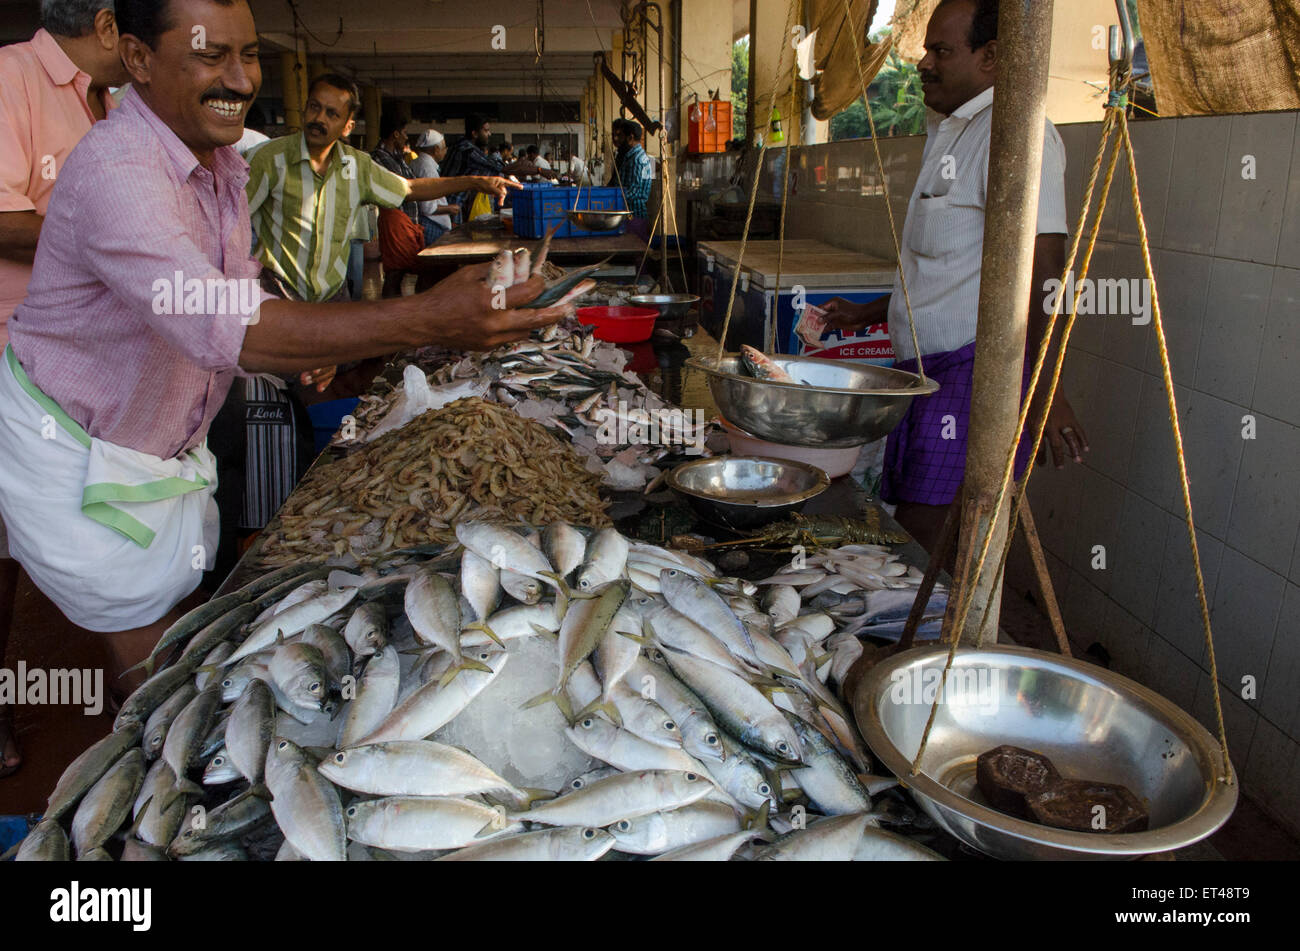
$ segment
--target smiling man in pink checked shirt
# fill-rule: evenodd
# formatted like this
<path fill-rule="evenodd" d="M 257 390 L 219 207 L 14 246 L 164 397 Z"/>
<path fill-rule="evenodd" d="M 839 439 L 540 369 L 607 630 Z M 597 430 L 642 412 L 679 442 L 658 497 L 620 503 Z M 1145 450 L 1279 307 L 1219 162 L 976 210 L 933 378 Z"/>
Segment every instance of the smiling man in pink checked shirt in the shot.
<path fill-rule="evenodd" d="M 122 56 L 134 84 L 118 109 L 84 138 L 59 175 L 46 218 L 27 297 L 14 314 L 0 374 L 0 510 L 9 529 L 11 549 L 39 587 L 75 622 L 106 637 L 116 665 L 123 669 L 147 654 L 215 553 L 215 464 L 204 440 L 235 374 L 288 374 L 432 344 L 458 349 L 485 349 L 518 339 L 562 316 L 564 309 L 516 310 L 544 290 L 540 277 L 508 289 L 505 309 L 493 309 L 486 266 L 464 269 L 424 294 L 375 303 L 311 304 L 272 299 L 258 290 L 259 266 L 251 256 L 249 219 L 244 187 L 249 169 L 232 147 L 242 137 L 244 114 L 261 86 L 256 27 L 246 0 L 116 0 Z"/>

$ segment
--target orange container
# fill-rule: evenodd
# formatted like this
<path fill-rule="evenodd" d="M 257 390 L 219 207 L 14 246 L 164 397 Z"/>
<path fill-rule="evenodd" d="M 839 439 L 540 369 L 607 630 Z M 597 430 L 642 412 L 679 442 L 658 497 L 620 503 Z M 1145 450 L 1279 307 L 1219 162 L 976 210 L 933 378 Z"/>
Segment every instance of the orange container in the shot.
<path fill-rule="evenodd" d="M 688 115 L 689 130 L 688 151 L 694 153 L 717 153 L 726 151 L 726 144 L 732 137 L 732 105 L 729 101 L 712 100 L 698 102 L 700 118 L 696 120 L 690 120 Z M 711 117 L 716 127 L 713 131 L 706 131 L 705 127 Z"/>

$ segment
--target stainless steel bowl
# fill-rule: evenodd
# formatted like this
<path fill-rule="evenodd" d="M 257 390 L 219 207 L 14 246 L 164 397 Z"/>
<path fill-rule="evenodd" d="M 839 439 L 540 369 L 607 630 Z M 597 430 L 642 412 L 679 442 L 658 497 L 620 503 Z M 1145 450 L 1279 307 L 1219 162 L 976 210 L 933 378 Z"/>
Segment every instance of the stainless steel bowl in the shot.
<path fill-rule="evenodd" d="M 945 693 L 953 702 L 941 703 L 918 775 L 909 775 L 947 654 L 947 647 L 920 647 L 892 656 L 869 670 L 854 698 L 855 718 L 868 745 L 888 768 L 902 778 L 923 809 L 943 828 L 975 849 L 1003 859 L 1121 859 L 1178 849 L 1207 837 L 1223 825 L 1235 807 L 1239 786 L 1221 782 L 1222 748 L 1196 720 L 1165 698 L 1122 676 L 1078 660 L 1024 648 L 1004 646 L 958 652 Z M 1046 754 L 1064 777 L 1124 784 L 1145 803 L 1150 813 L 1150 829 L 1137 833 L 1115 834 L 1067 831 L 1016 818 L 988 807 L 976 787 L 976 757 L 1005 743 Z"/>
<path fill-rule="evenodd" d="M 577 228 L 587 231 L 604 231 L 613 230 L 621 226 L 631 215 L 631 211 L 569 210 L 567 214 L 568 220 Z"/>
<path fill-rule="evenodd" d="M 792 384 L 763 381 L 746 374 L 738 354 L 725 355 L 719 367 L 712 357 L 690 359 L 685 365 L 706 373 L 712 397 L 724 419 L 763 440 L 810 448 L 847 448 L 882 439 L 900 423 L 914 398 L 938 392 L 939 384 L 908 372 L 866 364 L 792 356 L 770 356 L 771 360 L 798 382 Z"/>
<path fill-rule="evenodd" d="M 773 522 L 802 509 L 806 502 L 825 491 L 831 482 L 823 471 L 807 463 L 759 457 L 722 456 L 687 462 L 673 469 L 667 477 L 668 486 L 686 498 L 693 509 L 705 519 L 730 529 L 744 530 Z"/>
<path fill-rule="evenodd" d="M 659 310 L 661 319 L 679 319 L 687 317 L 692 305 L 699 301 L 699 296 L 688 294 L 643 294 L 629 298 L 629 303 L 638 306 L 654 307 Z"/>

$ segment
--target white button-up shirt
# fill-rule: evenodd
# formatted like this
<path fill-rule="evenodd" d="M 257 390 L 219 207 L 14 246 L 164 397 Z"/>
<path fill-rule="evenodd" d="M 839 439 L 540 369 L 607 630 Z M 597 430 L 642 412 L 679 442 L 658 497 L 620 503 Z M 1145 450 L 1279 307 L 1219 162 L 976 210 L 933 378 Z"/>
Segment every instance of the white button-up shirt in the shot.
<path fill-rule="evenodd" d="M 901 269 L 906 278 L 919 343 L 923 354 L 947 352 L 972 344 L 976 337 L 994 90 L 990 87 L 946 117 L 931 111 L 919 177 L 913 193 L 901 239 Z M 1068 234 L 1064 190 L 1065 151 L 1059 135 L 1049 120 L 1045 125 L 1037 233 L 1042 234 Z M 891 341 L 898 361 L 915 359 L 901 279 L 897 276 L 888 314 Z"/>

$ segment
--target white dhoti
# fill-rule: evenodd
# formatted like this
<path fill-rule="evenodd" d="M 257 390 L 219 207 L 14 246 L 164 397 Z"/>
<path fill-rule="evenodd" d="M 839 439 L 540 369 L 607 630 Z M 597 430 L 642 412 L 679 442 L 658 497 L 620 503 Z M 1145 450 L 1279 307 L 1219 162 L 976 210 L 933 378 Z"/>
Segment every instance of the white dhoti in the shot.
<path fill-rule="evenodd" d="M 72 622 L 91 631 L 112 632 L 143 627 L 160 619 L 197 586 L 215 558 L 219 527 L 214 495 L 217 484 L 215 459 L 205 446 L 168 461 L 93 438 L 29 381 L 10 348 L 6 348 L 0 368 L 0 515 L 6 527 L 10 552 L 38 586 Z"/>

